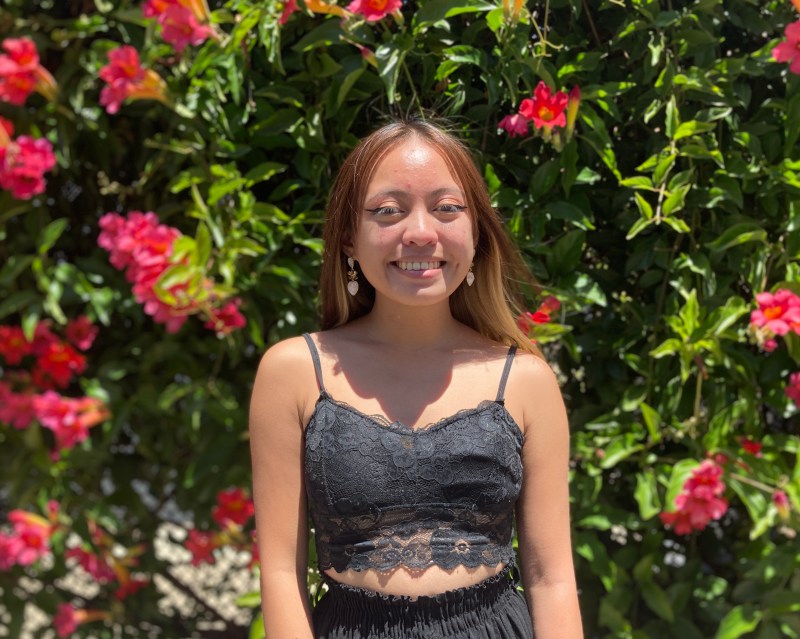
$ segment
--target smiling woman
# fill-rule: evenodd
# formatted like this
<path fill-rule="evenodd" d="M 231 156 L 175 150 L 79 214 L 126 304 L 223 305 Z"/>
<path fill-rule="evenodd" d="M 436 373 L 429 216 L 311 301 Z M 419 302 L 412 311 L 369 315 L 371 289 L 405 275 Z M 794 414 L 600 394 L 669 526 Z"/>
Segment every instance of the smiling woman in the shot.
<path fill-rule="evenodd" d="M 251 438 L 263 608 L 267 636 L 323 639 L 433 637 L 468 639 L 582 637 L 570 546 L 567 474 L 569 449 L 566 416 L 555 376 L 514 321 L 518 282 L 531 279 L 490 203 L 486 188 L 464 145 L 432 124 L 417 122 L 389 124 L 363 140 L 344 163 L 333 188 L 327 213 L 322 276 L 323 331 L 277 343 L 264 356 L 255 382 L 251 406 Z M 308 514 L 314 525 L 318 565 L 329 590 L 312 611 L 305 590 Z M 515 517 L 521 557 L 520 571 L 512 542 Z M 518 591 L 521 574 L 526 596 Z"/>

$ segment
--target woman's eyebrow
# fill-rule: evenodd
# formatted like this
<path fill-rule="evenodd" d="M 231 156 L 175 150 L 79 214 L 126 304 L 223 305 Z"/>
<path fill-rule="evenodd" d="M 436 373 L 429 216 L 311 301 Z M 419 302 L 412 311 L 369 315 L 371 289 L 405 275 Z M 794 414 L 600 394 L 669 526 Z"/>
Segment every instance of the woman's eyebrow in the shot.
<path fill-rule="evenodd" d="M 394 197 L 400 199 L 408 196 L 410 192 L 400 189 L 389 189 L 370 194 L 365 199 L 369 200 L 380 197 Z M 426 196 L 436 198 L 445 195 L 454 195 L 461 198 L 465 198 L 464 194 L 460 189 L 452 187 L 441 187 L 428 193 Z"/>

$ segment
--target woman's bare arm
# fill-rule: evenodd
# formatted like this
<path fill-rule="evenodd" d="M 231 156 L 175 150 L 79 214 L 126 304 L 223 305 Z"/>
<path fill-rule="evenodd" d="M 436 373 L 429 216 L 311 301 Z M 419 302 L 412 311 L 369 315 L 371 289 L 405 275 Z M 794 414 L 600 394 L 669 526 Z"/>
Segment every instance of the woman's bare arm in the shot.
<path fill-rule="evenodd" d="M 312 639 L 311 611 L 307 591 L 307 554 L 308 524 L 303 476 L 303 432 L 304 392 L 315 384 L 308 351 L 302 338 L 295 338 L 275 345 L 263 356 L 255 381 L 251 400 L 249 421 L 253 475 L 253 490 L 256 513 L 257 539 L 260 557 L 262 608 L 267 639 Z"/>
<path fill-rule="evenodd" d="M 525 438 L 523 449 L 523 487 L 517 507 L 517 522 L 522 577 L 537 639 L 583 639 L 583 633 L 575 579 L 570 536 L 568 484 L 569 437 L 566 413 L 558 384 L 549 366 L 540 358 L 521 356 L 515 366 L 517 388 L 522 389 Z"/>

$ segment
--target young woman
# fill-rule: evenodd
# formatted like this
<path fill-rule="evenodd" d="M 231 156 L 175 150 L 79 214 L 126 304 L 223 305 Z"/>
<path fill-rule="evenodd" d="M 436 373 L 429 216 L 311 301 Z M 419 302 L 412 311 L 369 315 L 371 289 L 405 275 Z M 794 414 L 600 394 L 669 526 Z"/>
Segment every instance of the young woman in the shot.
<path fill-rule="evenodd" d="M 468 151 L 459 141 L 429 123 L 390 123 L 363 140 L 345 161 L 333 188 L 327 213 L 321 285 L 323 331 L 277 343 L 263 356 L 254 385 L 250 423 L 263 611 L 268 639 L 444 638 L 475 639 L 578 639 L 582 634 L 570 543 L 568 488 L 568 427 L 559 387 L 549 367 L 515 323 L 515 283 L 526 277 L 522 259 L 506 235 Z M 329 589 L 313 611 L 306 590 L 309 513 L 312 521 L 319 565 Z M 516 521 L 524 596 L 519 593 L 511 523 Z"/>

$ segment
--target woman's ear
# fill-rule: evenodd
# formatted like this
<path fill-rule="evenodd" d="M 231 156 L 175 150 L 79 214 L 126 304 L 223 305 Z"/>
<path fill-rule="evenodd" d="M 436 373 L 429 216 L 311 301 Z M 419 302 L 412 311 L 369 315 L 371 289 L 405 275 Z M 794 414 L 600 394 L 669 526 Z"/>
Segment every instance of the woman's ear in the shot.
<path fill-rule="evenodd" d="M 344 254 L 348 257 L 352 257 L 356 260 L 354 253 L 354 247 L 349 235 L 344 235 L 342 241 L 341 247 Z"/>

